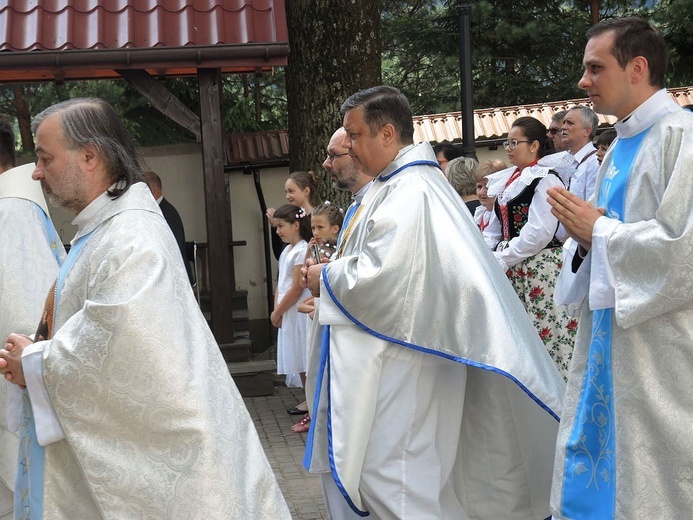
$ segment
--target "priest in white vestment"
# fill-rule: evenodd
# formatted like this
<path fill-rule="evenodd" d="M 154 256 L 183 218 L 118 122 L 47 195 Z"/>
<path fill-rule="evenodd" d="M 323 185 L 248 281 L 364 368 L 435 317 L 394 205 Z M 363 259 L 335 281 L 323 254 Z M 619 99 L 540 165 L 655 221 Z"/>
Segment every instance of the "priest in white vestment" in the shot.
<path fill-rule="evenodd" d="M 57 274 L 58 265 L 64 256 L 64 249 L 51 222 L 46 203 L 40 184 L 31 178 L 34 168 L 33 164 L 15 167 L 15 137 L 11 123 L 3 117 L 0 121 L 0 240 L 0 338 L 6 338 L 13 330 L 32 335 L 40 318 L 45 298 Z M 14 482 L 18 459 L 18 441 L 15 427 L 18 417 L 18 409 L 6 410 L 7 392 L 21 392 L 15 385 L 10 385 L 2 379 L 0 383 L 0 520 L 12 519 Z"/>
<path fill-rule="evenodd" d="M 5 350 L 0 350 L 0 371 L 13 382 L 27 385 L 30 402 L 23 402 L 19 439 L 26 439 L 26 474 L 20 491 L 23 512 L 33 518 L 69 520 L 88 518 L 231 519 L 290 519 L 290 514 L 262 448 L 254 426 L 193 295 L 174 239 L 146 184 L 139 182 L 140 171 L 133 145 L 113 108 L 99 99 L 75 99 L 50 107 L 35 119 L 37 164 L 34 174 L 54 202 L 73 212 L 78 230 L 46 306 L 35 344 L 19 334 L 10 334 Z"/>
<path fill-rule="evenodd" d="M 396 89 L 384 85 L 356 93 L 343 104 L 345 136 L 344 143 L 357 167 L 376 180 L 345 227 L 336 260 L 307 270 L 309 287 L 320 296 L 319 322 L 329 326 L 323 345 L 322 371 L 317 374 L 317 410 L 306 460 L 315 463 L 328 459 L 336 486 L 355 513 L 381 519 L 453 518 L 458 519 L 539 519 L 548 517 L 551 468 L 564 384 L 510 284 L 481 237 L 468 210 L 444 177 L 429 144 L 414 145 L 411 113 L 407 99 Z"/>
<path fill-rule="evenodd" d="M 690 396 L 693 377 L 693 163 L 693 115 L 680 108 L 663 88 L 668 54 L 663 37 L 647 21 L 635 18 L 609 20 L 590 28 L 584 56 L 585 72 L 578 86 L 588 91 L 596 112 L 617 116 L 617 138 L 603 159 L 591 204 L 562 189 L 550 190 L 549 200 L 557 217 L 581 247 L 567 260 L 556 287 L 556 302 L 579 308 L 580 320 L 557 445 L 551 505 L 556 518 L 577 520 L 690 518 L 693 507 L 693 407 Z"/>

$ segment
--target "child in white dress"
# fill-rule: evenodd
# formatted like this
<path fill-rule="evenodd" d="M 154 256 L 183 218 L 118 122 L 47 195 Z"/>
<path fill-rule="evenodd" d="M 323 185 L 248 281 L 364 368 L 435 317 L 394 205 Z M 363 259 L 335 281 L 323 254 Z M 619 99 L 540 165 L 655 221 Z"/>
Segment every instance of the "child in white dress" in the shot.
<path fill-rule="evenodd" d="M 300 270 L 304 263 L 307 250 L 307 242 L 311 237 L 310 218 L 302 207 L 286 204 L 275 210 L 276 233 L 288 246 L 282 251 L 278 266 L 278 279 L 273 311 L 270 316 L 271 324 L 278 328 L 277 347 L 277 373 L 287 375 L 300 374 L 302 383 L 305 383 L 305 358 L 306 336 L 308 320 L 306 315 L 297 312 L 297 303 L 304 300 L 310 295 L 309 291 L 300 286 Z"/>

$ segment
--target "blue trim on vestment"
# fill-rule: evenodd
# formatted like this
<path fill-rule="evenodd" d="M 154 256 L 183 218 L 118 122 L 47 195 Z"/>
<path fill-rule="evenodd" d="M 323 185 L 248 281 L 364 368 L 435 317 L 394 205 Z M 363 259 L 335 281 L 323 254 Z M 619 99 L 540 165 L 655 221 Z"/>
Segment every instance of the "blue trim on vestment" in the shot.
<path fill-rule="evenodd" d="M 44 463 L 44 449 L 38 442 L 34 417 L 29 395 L 27 390 L 23 388 L 20 412 L 18 465 L 15 477 L 15 485 L 14 502 L 15 518 L 19 520 L 40 520 L 42 516 L 43 505 Z"/>
<path fill-rule="evenodd" d="M 28 392 L 25 388 L 22 392 L 22 401 L 20 409 L 19 446 L 19 464 L 15 477 L 15 487 L 16 491 L 14 499 L 15 517 L 28 519 L 41 518 L 43 509 L 44 457 L 44 449 L 38 442 L 34 415 Z M 58 234 L 51 220 L 42 207 L 32 200 L 42 221 L 48 245 L 59 267 L 61 263 L 61 259 Z"/>
<path fill-rule="evenodd" d="M 369 512 L 360 510 L 354 505 L 353 501 L 349 496 L 336 471 L 332 446 L 331 405 L 329 364 L 330 332 L 330 326 L 323 326 L 323 332 L 321 340 L 321 350 L 320 363 L 317 376 L 313 413 L 313 426 L 315 425 L 321 394 L 321 389 L 325 374 L 327 374 L 327 417 L 328 455 L 331 473 L 336 485 L 352 510 L 358 515 L 362 517 L 370 516 Z M 310 470 L 312 459 L 315 427 L 310 427 L 306 444 L 306 449 L 303 464 L 306 469 Z"/>
<path fill-rule="evenodd" d="M 362 511 L 356 507 L 353 501 L 348 494 L 337 472 L 336 465 L 334 459 L 334 454 L 332 440 L 332 428 L 331 405 L 330 362 L 328 354 L 326 363 L 327 383 L 327 425 L 328 451 L 331 473 L 336 485 L 352 510 L 360 517 L 365 517 L 370 515 L 370 513 L 366 511 Z M 329 352 L 329 332 L 326 339 Z"/>
<path fill-rule="evenodd" d="M 17 471 L 15 501 L 15 517 L 30 520 L 43 518 L 44 463 L 45 459 L 44 447 L 39 444 L 36 433 L 36 425 L 28 393 L 25 389 L 21 410 L 22 418 L 19 429 L 20 449 L 20 464 Z M 65 278 L 74 264 L 84 246 L 95 230 L 79 238 L 72 247 L 60 268 L 54 296 L 53 321 L 54 325 L 58 306 L 59 297 Z M 41 209 L 41 214 L 46 215 Z"/>
<path fill-rule="evenodd" d="M 389 174 L 377 178 L 379 181 L 384 182 L 388 180 L 405 169 L 413 166 L 426 165 L 434 167 L 443 171 L 438 162 L 426 160 L 418 160 L 406 164 L 398 168 Z"/>
<path fill-rule="evenodd" d="M 321 338 L 321 348 L 319 366 L 316 378 L 316 384 L 314 396 L 314 404 L 311 417 L 314 425 L 317 415 L 323 381 L 326 362 L 329 352 L 329 326 L 325 325 L 323 328 Z M 306 442 L 306 451 L 304 457 L 303 464 L 306 470 L 310 471 L 312 459 L 315 427 L 310 427 Z M 327 340 L 327 347 L 325 346 Z"/>
<path fill-rule="evenodd" d="M 612 342 L 613 308 L 606 308 L 593 311 L 591 339 L 573 427 L 565 446 L 565 455 L 561 505 L 561 515 L 574 520 L 607 520 L 615 517 L 616 501 L 616 461 L 614 395 L 612 371 Z M 643 141 L 649 129 L 635 136 L 617 140 L 601 185 L 599 195 L 599 206 L 605 208 L 607 218 L 624 220 L 626 189 L 634 162 Z"/>
<path fill-rule="evenodd" d="M 56 297 L 54 310 L 57 314 L 57 307 L 60 295 L 65 279 L 67 275 L 78 258 L 83 248 L 96 230 L 96 228 L 89 233 L 79 238 L 72 246 L 63 264 L 60 269 L 55 293 Z"/>
<path fill-rule="evenodd" d="M 330 286 L 327 275 L 326 269 L 327 263 L 322 272 L 322 277 L 326 288 L 331 298 L 342 312 L 355 324 L 367 333 L 384 340 L 393 343 L 425 353 L 439 356 L 452 361 L 499 374 L 511 380 L 519 387 L 533 400 L 543 409 L 558 421 L 560 420 L 559 416 L 537 397 L 515 377 L 509 373 L 492 366 L 483 364 L 457 356 L 429 348 L 424 347 L 410 343 L 376 332 L 360 322 L 354 317 L 339 303 Z"/>
<path fill-rule="evenodd" d="M 48 244 L 59 267 L 62 261 L 60 253 L 60 248 L 57 247 L 60 242 L 58 234 L 50 218 L 39 204 L 34 202 L 42 219 L 48 242 Z"/>

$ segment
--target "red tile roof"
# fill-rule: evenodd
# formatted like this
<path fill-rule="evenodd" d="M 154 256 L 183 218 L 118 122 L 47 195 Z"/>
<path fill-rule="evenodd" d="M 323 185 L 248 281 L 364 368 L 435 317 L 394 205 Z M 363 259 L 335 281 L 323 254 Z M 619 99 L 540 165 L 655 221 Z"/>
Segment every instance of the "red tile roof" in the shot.
<path fill-rule="evenodd" d="M 193 73 L 198 66 L 220 67 L 226 72 L 286 65 L 288 38 L 283 0 L 84 0 L 6 0 L 0 10 L 0 81 L 19 81 L 108 77 L 116 77 L 113 68 L 148 68 L 158 74 L 176 75 Z"/>
<path fill-rule="evenodd" d="M 284 163 L 289 160 L 289 139 L 287 130 L 247 133 L 227 134 L 225 147 L 227 164 L 232 165 Z"/>
<path fill-rule="evenodd" d="M 497 140 L 503 138 L 509 130 L 513 121 L 521 116 L 530 116 L 538 119 L 548 126 L 554 113 L 558 111 L 568 109 L 576 105 L 592 106 L 588 98 L 580 99 L 497 108 L 480 109 L 474 110 L 474 122 L 475 140 L 478 144 L 484 141 Z M 429 141 L 433 143 L 462 141 L 461 112 L 450 112 L 452 113 L 417 116 L 413 117 L 415 130 L 414 138 L 415 142 Z M 669 89 L 670 96 L 681 106 L 693 104 L 693 86 Z M 617 118 L 611 116 L 598 115 L 600 127 L 611 126 Z"/>

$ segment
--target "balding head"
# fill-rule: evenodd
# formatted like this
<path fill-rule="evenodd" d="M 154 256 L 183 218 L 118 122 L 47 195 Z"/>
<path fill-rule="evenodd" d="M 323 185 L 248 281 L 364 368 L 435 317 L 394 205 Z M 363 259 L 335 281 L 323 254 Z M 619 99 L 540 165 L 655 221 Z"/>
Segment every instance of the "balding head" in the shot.
<path fill-rule="evenodd" d="M 350 191 L 353 195 L 360 190 L 368 182 L 373 179 L 356 168 L 352 159 L 349 155 L 347 149 L 343 147 L 342 143 L 346 134 L 345 128 L 341 127 L 332 135 L 327 147 L 328 156 L 323 163 L 323 167 L 328 171 L 335 187 L 341 190 Z"/>

